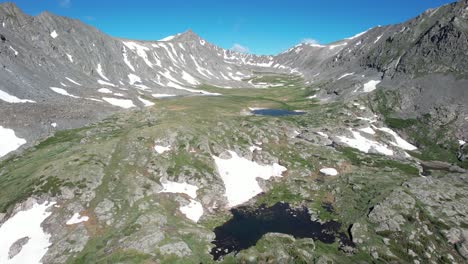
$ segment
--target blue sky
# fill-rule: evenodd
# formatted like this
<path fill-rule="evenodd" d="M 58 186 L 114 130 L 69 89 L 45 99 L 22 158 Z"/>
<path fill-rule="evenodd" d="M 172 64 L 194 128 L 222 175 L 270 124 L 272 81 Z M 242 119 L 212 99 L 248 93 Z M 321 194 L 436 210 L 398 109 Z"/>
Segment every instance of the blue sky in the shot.
<path fill-rule="evenodd" d="M 25 12 L 33 16 L 46 10 L 56 14 L 79 19 L 112 36 L 145 40 L 155 40 L 190 29 L 208 41 L 224 48 L 231 48 L 236 45 L 256 54 L 276 54 L 306 39 L 312 39 L 324 44 L 348 37 L 372 27 L 402 22 L 415 16 L 428 9 L 452 2 L 448 0 L 279 0 L 139 0 L 112 1 L 108 0 L 12 0 Z"/>

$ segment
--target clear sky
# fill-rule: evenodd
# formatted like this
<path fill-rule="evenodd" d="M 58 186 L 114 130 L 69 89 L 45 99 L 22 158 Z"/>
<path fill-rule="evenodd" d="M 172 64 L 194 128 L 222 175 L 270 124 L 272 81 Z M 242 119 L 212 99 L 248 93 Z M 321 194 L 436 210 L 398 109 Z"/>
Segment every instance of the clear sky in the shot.
<path fill-rule="evenodd" d="M 13 0 L 26 14 L 35 15 L 46 10 L 56 14 L 79 19 L 112 36 L 144 40 L 157 40 L 167 36 L 190 29 L 208 41 L 224 48 L 242 47 L 254 54 L 276 54 L 306 39 L 312 39 L 324 44 L 348 37 L 378 25 L 384 25 L 402 22 L 416 16 L 428 8 L 432 8 L 455 1 L 445 0 L 234 0 L 92 0 Z"/>

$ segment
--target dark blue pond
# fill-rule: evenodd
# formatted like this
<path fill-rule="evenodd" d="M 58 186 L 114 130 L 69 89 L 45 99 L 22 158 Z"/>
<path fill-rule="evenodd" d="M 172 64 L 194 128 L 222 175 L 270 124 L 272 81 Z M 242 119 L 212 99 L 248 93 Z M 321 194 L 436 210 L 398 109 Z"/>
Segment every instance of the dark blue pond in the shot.
<path fill-rule="evenodd" d="M 327 244 L 333 244 L 337 238 L 341 243 L 353 246 L 346 234 L 339 232 L 341 225 L 340 223 L 333 221 L 322 223 L 311 220 L 311 216 L 307 208 L 300 208 L 296 209 L 292 208 L 286 203 L 278 203 L 270 207 L 261 206 L 257 208 L 245 207 L 239 207 L 231 210 L 233 217 L 221 226 L 215 228 L 214 232 L 216 236 L 214 241 L 215 247 L 211 250 L 214 260 L 218 260 L 223 256 L 233 252 L 237 252 L 254 246 L 261 237 L 268 233 L 280 233 L 292 235 L 296 238 L 311 238 Z"/>
<path fill-rule="evenodd" d="M 298 115 L 302 115 L 306 113 L 304 112 L 298 112 L 285 110 L 279 109 L 255 109 L 257 110 L 253 110 L 250 112 L 256 115 L 271 116 L 283 116 Z"/>

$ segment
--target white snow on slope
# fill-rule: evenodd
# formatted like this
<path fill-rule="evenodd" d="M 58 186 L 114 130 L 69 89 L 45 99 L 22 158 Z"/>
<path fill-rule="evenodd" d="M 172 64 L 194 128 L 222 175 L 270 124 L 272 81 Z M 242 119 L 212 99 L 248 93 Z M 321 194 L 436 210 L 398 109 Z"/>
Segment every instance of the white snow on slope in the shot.
<path fill-rule="evenodd" d="M 350 73 L 346 73 L 341 76 L 336 80 L 338 80 L 342 79 L 348 76 L 350 76 L 354 74 L 354 72 Z"/>
<path fill-rule="evenodd" d="M 27 142 L 25 139 L 17 137 L 15 134 L 14 130 L 0 126 L 0 157 L 4 156 L 10 152 L 15 150 L 19 148 L 19 147 Z"/>
<path fill-rule="evenodd" d="M 333 45 L 328 45 L 328 46 L 330 50 L 334 50 L 335 48 L 342 47 L 348 45 L 348 44 L 346 41 L 345 43 Z"/>
<path fill-rule="evenodd" d="M 14 52 L 15 56 L 16 56 L 20 53 L 11 46 L 8 47 Z"/>
<path fill-rule="evenodd" d="M 132 100 L 126 99 L 119 99 L 115 98 L 103 97 L 102 99 L 110 104 L 126 109 L 130 108 L 135 107 L 135 106 Z"/>
<path fill-rule="evenodd" d="M 75 213 L 66 223 L 66 225 L 73 225 L 88 221 L 89 219 L 89 217 L 87 216 L 81 216 L 80 213 Z"/>
<path fill-rule="evenodd" d="M 109 81 L 109 79 L 104 75 L 101 64 L 100 63 L 97 65 L 97 69 L 96 70 L 100 77 L 107 81 Z"/>
<path fill-rule="evenodd" d="M 35 101 L 31 100 L 24 99 L 20 99 L 15 96 L 8 94 L 8 93 L 1 90 L 0 91 L 0 100 L 2 100 L 9 103 L 36 103 Z"/>
<path fill-rule="evenodd" d="M 260 165 L 255 162 L 249 160 L 238 156 L 236 152 L 232 151 L 229 151 L 231 158 L 227 159 L 223 159 L 215 156 L 213 156 L 218 171 L 224 183 L 226 191 L 225 195 L 227 198 L 229 207 L 233 207 L 248 201 L 250 199 L 263 191 L 257 182 L 257 178 L 261 178 L 267 180 L 273 177 L 282 177 L 282 173 L 288 169 L 276 163 L 269 165 Z"/>
<path fill-rule="evenodd" d="M 163 153 L 171 150 L 171 148 L 172 147 L 168 146 L 155 145 L 154 149 L 158 154 L 162 154 Z"/>
<path fill-rule="evenodd" d="M 138 97 L 138 101 L 139 100 L 147 107 L 155 105 L 154 103 L 148 100 L 144 99 L 140 97 Z"/>
<path fill-rule="evenodd" d="M 73 60 L 73 56 L 69 54 L 66 54 L 66 55 L 71 63 L 75 62 Z"/>
<path fill-rule="evenodd" d="M 129 84 L 132 85 L 134 85 L 136 83 L 141 83 L 141 78 L 138 76 L 134 74 L 129 74 L 128 76 L 129 80 Z"/>
<path fill-rule="evenodd" d="M 359 33 L 351 37 L 345 39 L 351 40 L 359 37 L 363 35 L 369 31 L 370 30 L 366 30 L 366 31 Z"/>
<path fill-rule="evenodd" d="M 203 214 L 203 207 L 201 203 L 193 199 L 197 198 L 197 190 L 199 189 L 197 186 L 186 183 L 181 183 L 169 181 L 161 182 L 163 186 L 163 190 L 159 193 L 180 193 L 185 194 L 192 198 L 189 204 L 180 207 L 179 210 L 188 218 L 195 222 L 197 222 Z"/>
<path fill-rule="evenodd" d="M 43 204 L 39 204 L 35 203 L 32 208 L 17 213 L 6 221 L 0 228 L 0 263 L 5 264 L 32 264 L 41 263 L 41 259 L 46 253 L 50 244 L 50 234 L 45 233 L 41 226 L 42 222 L 52 214 L 46 210 L 55 204 L 55 202 L 49 203 L 44 202 Z M 9 259 L 9 250 L 12 244 L 23 237 L 28 237 L 29 241 L 24 245 L 19 253 L 11 259 Z"/>
<path fill-rule="evenodd" d="M 113 84 L 102 80 L 98 80 L 98 82 L 99 84 L 113 87 L 115 87 L 117 86 Z"/>
<path fill-rule="evenodd" d="M 387 147 L 387 146 L 375 141 L 368 139 L 364 137 L 358 132 L 351 129 L 349 129 L 353 135 L 353 136 L 354 137 L 350 138 L 343 136 L 338 136 L 341 142 L 342 142 L 349 146 L 357 149 L 365 153 L 369 153 L 370 150 L 373 149 L 379 153 L 390 156 L 393 155 L 393 151 Z"/>
<path fill-rule="evenodd" d="M 81 84 L 71 79 L 72 78 L 65 77 L 67 80 L 79 86 L 81 86 Z"/>
<path fill-rule="evenodd" d="M 125 46 L 123 46 L 122 54 L 124 59 L 125 64 L 133 71 L 135 71 L 135 69 L 128 59 L 127 51 Z"/>
<path fill-rule="evenodd" d="M 322 168 L 321 170 L 320 168 L 320 173 L 321 173 L 328 176 L 334 176 L 338 175 L 338 171 L 336 169 L 332 168 Z"/>
<path fill-rule="evenodd" d="M 110 90 L 106 88 L 102 88 L 98 89 L 98 92 L 107 94 L 111 94 L 114 93 Z"/>
<path fill-rule="evenodd" d="M 158 98 L 173 97 L 177 95 L 173 94 L 152 94 L 153 97 Z"/>
<path fill-rule="evenodd" d="M 168 36 L 164 38 L 159 40 L 160 41 L 169 41 L 173 39 L 174 39 L 175 36 L 171 35 L 172 36 Z"/>
<path fill-rule="evenodd" d="M 58 33 L 54 30 L 55 31 L 51 32 L 50 36 L 55 39 L 56 38 L 58 37 Z"/>
<path fill-rule="evenodd" d="M 383 127 L 378 128 L 374 127 L 375 128 L 381 131 L 383 131 L 393 136 L 396 142 L 390 142 L 390 144 L 401 148 L 405 150 L 413 151 L 417 149 L 418 148 L 408 142 L 402 138 L 394 131 L 389 128 Z"/>
<path fill-rule="evenodd" d="M 364 84 L 363 91 L 364 92 L 371 92 L 375 90 L 377 85 L 382 81 L 378 81 L 372 80 Z"/>
<path fill-rule="evenodd" d="M 374 42 L 374 44 L 375 44 L 381 39 L 383 35 L 379 35 L 381 36 L 378 36 Z"/>
<path fill-rule="evenodd" d="M 167 181 L 165 182 L 161 182 L 163 189 L 160 193 L 180 193 L 185 194 L 194 199 L 197 197 L 197 190 L 199 189 L 197 186 L 186 183 L 185 182 L 181 183 L 171 181 Z"/>
<path fill-rule="evenodd" d="M 249 148 L 250 152 L 253 152 L 257 150 L 257 151 L 261 151 L 262 149 L 263 148 L 253 145 L 255 146 L 250 146 Z"/>
<path fill-rule="evenodd" d="M 195 200 L 191 199 L 190 198 L 190 202 L 188 205 L 182 206 L 179 209 L 186 217 L 197 223 L 203 214 L 203 207 L 201 203 Z"/>
<path fill-rule="evenodd" d="M 369 134 L 374 135 L 376 133 L 371 127 L 367 127 L 365 128 L 360 128 L 359 130 Z"/>
<path fill-rule="evenodd" d="M 184 71 L 182 73 L 182 78 L 188 83 L 192 85 L 198 85 L 199 83 L 193 76 L 188 73 Z"/>
<path fill-rule="evenodd" d="M 54 87 L 50 87 L 50 89 L 57 93 L 62 95 L 67 96 L 74 98 L 80 98 L 80 97 L 70 94 L 65 90 L 61 88 Z"/>
<path fill-rule="evenodd" d="M 138 56 L 142 58 L 147 65 L 152 68 L 153 66 L 153 65 L 149 60 L 146 51 L 149 51 L 149 48 L 142 45 L 138 44 L 134 42 L 123 42 L 123 44 L 129 48 L 131 50 L 137 53 Z"/>

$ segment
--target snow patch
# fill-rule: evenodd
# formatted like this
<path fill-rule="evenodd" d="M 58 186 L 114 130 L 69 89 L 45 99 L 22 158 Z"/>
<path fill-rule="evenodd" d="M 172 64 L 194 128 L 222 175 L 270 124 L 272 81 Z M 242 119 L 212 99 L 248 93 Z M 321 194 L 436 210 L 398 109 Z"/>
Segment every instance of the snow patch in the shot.
<path fill-rule="evenodd" d="M 322 168 L 321 170 L 320 168 L 320 173 L 321 173 L 328 176 L 334 176 L 338 175 L 338 171 L 336 169 L 332 168 Z"/>
<path fill-rule="evenodd" d="M 8 94 L 8 93 L 1 90 L 0 91 L 0 100 L 2 100 L 9 103 L 36 103 L 35 101 L 31 100 L 23 99 L 19 99 L 18 97 Z"/>
<path fill-rule="evenodd" d="M 102 88 L 98 89 L 98 92 L 108 94 L 112 94 L 113 92 L 109 89 L 105 88 Z"/>
<path fill-rule="evenodd" d="M 81 216 L 80 213 L 75 213 L 66 223 L 66 225 L 73 225 L 78 224 L 83 222 L 87 222 L 89 219 L 89 217 L 87 216 Z"/>
<path fill-rule="evenodd" d="M 368 139 L 364 137 L 358 132 L 351 129 L 349 129 L 354 137 L 350 138 L 343 136 L 338 136 L 341 142 L 342 142 L 349 146 L 357 149 L 365 153 L 369 153 L 370 150 L 373 149 L 379 153 L 380 153 L 384 155 L 392 156 L 393 155 L 393 151 L 387 147 L 387 146 L 375 141 Z"/>
<path fill-rule="evenodd" d="M 80 98 L 80 97 L 70 94 L 65 90 L 61 88 L 54 87 L 50 87 L 50 89 L 57 93 L 62 95 L 67 96 L 74 98 Z"/>
<path fill-rule="evenodd" d="M 354 72 L 350 73 L 346 73 L 341 76 L 336 80 L 338 80 L 342 79 L 348 76 L 350 76 L 354 74 Z"/>
<path fill-rule="evenodd" d="M 147 107 L 155 105 L 154 103 L 148 100 L 144 99 L 140 97 L 138 97 L 138 101 L 139 100 Z"/>
<path fill-rule="evenodd" d="M 129 84 L 132 85 L 134 85 L 136 83 L 141 83 L 141 78 L 138 76 L 134 74 L 129 74 L 128 76 L 129 80 Z"/>
<path fill-rule="evenodd" d="M 75 81 L 68 77 L 65 77 L 68 81 L 75 84 L 79 86 L 81 86 L 81 84 Z"/>
<path fill-rule="evenodd" d="M 163 153 L 171 150 L 171 148 L 172 147 L 168 146 L 155 145 L 154 149 L 158 154 L 162 154 Z"/>
<path fill-rule="evenodd" d="M 149 60 L 146 51 L 149 51 L 149 48 L 142 45 L 138 44 L 134 42 L 123 42 L 123 44 L 129 48 L 131 50 L 137 53 L 138 56 L 142 58 L 147 65 L 152 68 L 153 66 L 153 65 Z"/>
<path fill-rule="evenodd" d="M 125 64 L 133 71 L 135 71 L 135 69 L 131 63 L 130 62 L 128 58 L 128 56 L 127 51 L 125 46 L 123 46 L 122 54 L 124 59 Z"/>
<path fill-rule="evenodd" d="M 58 37 L 58 33 L 54 30 L 55 31 L 51 32 L 50 36 L 55 39 L 56 38 Z"/>
<path fill-rule="evenodd" d="M 0 157 L 4 156 L 10 152 L 15 150 L 19 148 L 19 147 L 27 142 L 25 139 L 17 137 L 14 131 L 14 130 L 0 126 Z"/>
<path fill-rule="evenodd" d="M 371 127 L 367 127 L 365 128 L 360 128 L 359 130 L 366 133 L 373 135 L 376 133 Z"/>
<path fill-rule="evenodd" d="M 378 36 L 374 42 L 375 45 L 381 38 L 382 38 L 383 34 L 379 36 Z"/>
<path fill-rule="evenodd" d="M 102 85 L 107 85 L 108 86 L 115 87 L 117 86 L 113 84 L 102 80 L 98 80 L 98 83 Z"/>
<path fill-rule="evenodd" d="M 192 85 L 198 85 L 199 83 L 193 76 L 184 71 L 182 73 L 182 78 L 188 83 Z"/>
<path fill-rule="evenodd" d="M 119 99 L 115 98 L 103 97 L 102 99 L 108 103 L 122 108 L 127 109 L 134 107 L 136 107 L 135 106 L 132 100 L 126 99 Z"/>
<path fill-rule="evenodd" d="M 67 53 L 66 55 L 71 63 L 75 62 L 74 61 L 73 58 L 73 56 Z"/>
<path fill-rule="evenodd" d="M 254 152 L 256 150 L 260 151 L 261 149 L 262 151 L 262 148 L 254 145 L 255 146 L 250 146 L 249 148 L 250 152 Z"/>
<path fill-rule="evenodd" d="M 282 173 L 288 169 L 276 163 L 269 165 L 260 165 L 253 161 L 238 156 L 236 152 L 232 151 L 228 151 L 232 157 L 228 159 L 224 159 L 214 156 L 213 157 L 218 171 L 224 183 L 226 190 L 225 196 L 227 197 L 229 207 L 233 207 L 248 201 L 250 199 L 263 191 L 257 182 L 257 178 L 261 178 L 267 180 L 273 177 L 282 177 Z"/>
<path fill-rule="evenodd" d="M 380 81 L 372 80 L 364 84 L 363 91 L 364 92 L 371 92 L 375 90 L 377 85 L 382 81 Z"/>
<path fill-rule="evenodd" d="M 379 128 L 373 127 L 381 131 L 383 131 L 393 136 L 396 142 L 391 142 L 389 143 L 405 150 L 413 151 L 417 149 L 418 148 L 408 142 L 402 138 L 394 131 L 389 128 L 383 127 Z"/>
<path fill-rule="evenodd" d="M 20 53 L 11 46 L 8 47 L 14 52 L 15 56 L 16 56 Z"/>
<path fill-rule="evenodd" d="M 20 264 L 25 263 L 41 263 L 41 259 L 46 253 L 50 244 L 50 234 L 45 233 L 41 226 L 45 219 L 51 215 L 51 212 L 47 212 L 48 209 L 56 203 L 54 202 L 49 203 L 45 202 L 42 204 L 35 203 L 30 209 L 18 212 L 12 217 L 7 220 L 0 228 L 0 263 L 8 264 L 12 264 L 16 263 Z M 19 253 L 11 259 L 9 259 L 9 250 L 13 243 L 24 237 L 28 237 L 29 238 L 28 242 L 24 245 Z"/>
<path fill-rule="evenodd" d="M 197 186 L 186 183 L 185 182 L 181 183 L 171 181 L 167 181 L 165 182 L 161 182 L 162 186 L 163 186 L 163 190 L 160 191 L 160 193 L 180 193 L 185 194 L 194 199 L 197 197 L 197 190 L 199 189 Z"/>
<path fill-rule="evenodd" d="M 109 79 L 104 75 L 101 64 L 99 64 L 97 65 L 97 69 L 96 69 L 98 74 L 100 75 L 98 76 L 102 76 L 100 77 L 107 81 L 109 81 Z"/>
<path fill-rule="evenodd" d="M 190 202 L 188 205 L 182 206 L 179 209 L 187 218 L 197 223 L 203 214 L 203 207 L 201 203 L 195 200 L 191 199 L 190 198 Z"/>
<path fill-rule="evenodd" d="M 169 36 L 168 36 L 164 38 L 159 40 L 160 41 L 169 41 L 173 39 L 174 39 L 175 36 L 173 35 Z"/>

